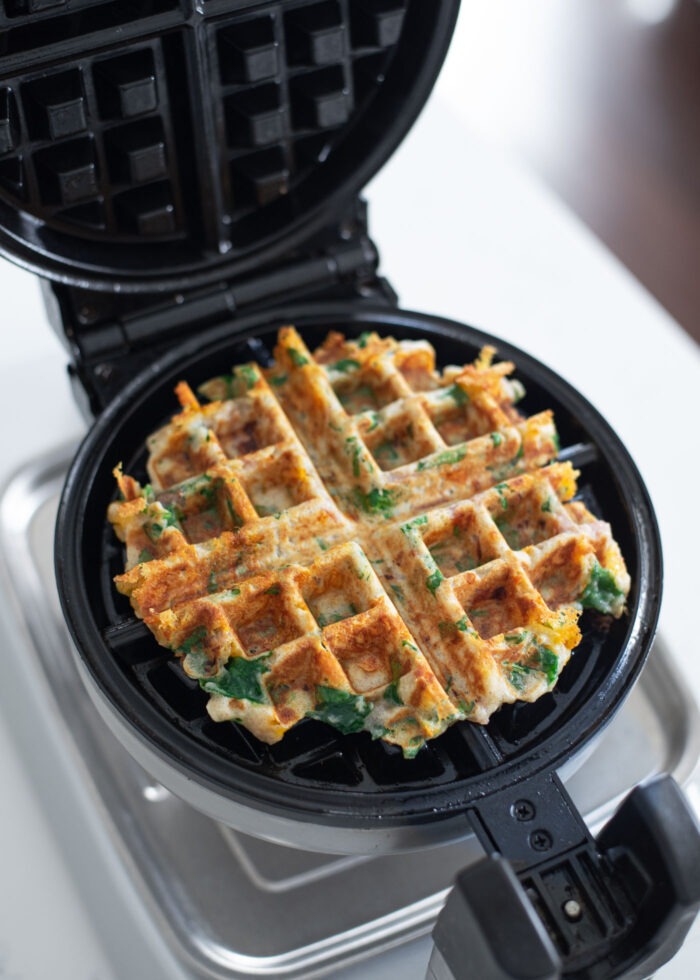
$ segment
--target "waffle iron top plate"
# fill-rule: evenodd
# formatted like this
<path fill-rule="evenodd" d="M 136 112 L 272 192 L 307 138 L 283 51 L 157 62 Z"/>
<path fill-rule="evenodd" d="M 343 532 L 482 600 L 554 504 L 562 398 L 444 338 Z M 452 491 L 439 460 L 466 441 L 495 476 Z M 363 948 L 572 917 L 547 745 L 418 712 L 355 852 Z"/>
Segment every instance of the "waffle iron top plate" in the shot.
<path fill-rule="evenodd" d="M 0 250 L 15 261 L 53 279 L 95 289 L 129 291 L 180 289 L 261 269 L 296 250 L 346 206 L 398 145 L 424 104 L 444 59 L 459 5 L 457 0 L 286 0 L 282 2 L 243 0 L 147 0 L 0 0 Z"/>

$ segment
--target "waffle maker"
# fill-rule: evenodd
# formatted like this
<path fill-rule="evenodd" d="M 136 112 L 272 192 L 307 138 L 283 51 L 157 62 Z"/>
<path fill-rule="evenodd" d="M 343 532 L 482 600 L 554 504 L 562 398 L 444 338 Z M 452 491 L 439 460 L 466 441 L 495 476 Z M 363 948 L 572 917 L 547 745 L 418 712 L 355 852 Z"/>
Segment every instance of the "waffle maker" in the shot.
<path fill-rule="evenodd" d="M 614 433 L 587 401 L 554 373 L 519 350 L 464 325 L 398 309 L 393 288 L 381 278 L 359 191 L 396 147 L 425 102 L 445 55 L 459 0 L 294 0 L 285 3 L 230 0 L 3 0 L 0 4 L 0 251 L 41 276 L 50 319 L 69 350 L 74 391 L 92 425 L 66 481 L 57 527 L 56 564 L 59 589 L 84 684 L 110 728 L 145 768 L 185 800 L 221 822 L 262 837 L 308 848 L 369 853 L 435 844 L 476 832 L 488 856 L 459 876 L 437 925 L 431 977 L 645 977 L 675 953 L 700 906 L 700 835 L 686 803 L 670 777 L 636 789 L 594 842 L 556 775 L 608 722 L 636 680 L 651 645 L 660 602 L 661 564 L 658 530 L 642 479 Z M 408 762 L 393 747 L 305 721 L 276 746 L 263 746 L 245 731 L 208 722 L 202 694 L 189 685 L 111 586 L 123 558 L 104 517 L 116 459 L 137 476 L 145 465 L 144 438 L 172 412 L 172 385 L 183 376 L 195 384 L 238 360 L 268 360 L 276 328 L 292 321 L 311 344 L 334 327 L 352 336 L 370 327 L 400 337 L 429 337 L 442 363 L 467 361 L 488 341 L 514 361 L 528 391 L 526 410 L 555 409 L 565 457 L 582 470 L 581 493 L 592 510 L 611 522 L 634 579 L 627 619 L 611 624 L 587 612 L 582 619 L 584 639 L 553 692 L 534 703 L 501 708 L 486 728 L 462 723 Z"/>

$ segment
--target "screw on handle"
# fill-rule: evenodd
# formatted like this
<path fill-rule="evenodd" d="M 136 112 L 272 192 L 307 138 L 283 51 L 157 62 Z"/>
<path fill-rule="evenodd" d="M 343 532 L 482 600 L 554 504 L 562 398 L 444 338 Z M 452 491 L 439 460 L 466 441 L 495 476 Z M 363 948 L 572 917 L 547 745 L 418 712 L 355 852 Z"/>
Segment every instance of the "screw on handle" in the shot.
<path fill-rule="evenodd" d="M 677 952 L 700 906 L 700 830 L 676 782 L 665 776 L 631 792 L 595 842 L 556 775 L 544 774 L 513 790 L 502 790 L 477 803 L 469 818 L 488 856 L 459 875 L 434 930 L 435 948 L 428 974 L 429 980 L 465 980 L 480 976 L 492 980 L 552 980 L 563 977 L 590 980 L 618 977 L 639 980 L 650 975 Z"/>

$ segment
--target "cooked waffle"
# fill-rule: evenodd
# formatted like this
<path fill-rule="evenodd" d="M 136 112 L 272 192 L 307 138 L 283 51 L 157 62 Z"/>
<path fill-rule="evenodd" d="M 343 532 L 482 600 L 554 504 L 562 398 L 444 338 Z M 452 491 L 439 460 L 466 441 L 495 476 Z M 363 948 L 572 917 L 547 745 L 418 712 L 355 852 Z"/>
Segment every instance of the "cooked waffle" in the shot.
<path fill-rule="evenodd" d="M 434 349 L 426 342 L 399 342 L 370 333 L 353 342 L 333 332 L 312 356 L 293 327 L 281 329 L 271 370 L 247 363 L 199 388 L 204 405 L 184 382 L 175 389 L 183 410 L 148 440 L 150 485 L 144 487 L 115 469 L 123 501 L 111 503 L 108 516 L 126 547 L 126 572 L 115 581 L 162 645 L 171 648 L 208 695 L 211 718 L 240 722 L 265 742 L 274 742 L 305 716 L 324 720 L 344 732 L 364 731 L 399 745 L 408 757 L 458 719 L 484 723 L 502 703 L 534 699 L 551 689 L 580 637 L 577 621 L 582 606 L 621 616 L 630 583 L 623 559 L 606 523 L 598 521 L 575 496 L 577 474 L 569 463 L 556 463 L 558 442 L 551 411 L 524 418 L 514 405 L 523 392 L 508 363 L 492 364 L 493 350 L 486 348 L 474 364 L 436 372 Z"/>

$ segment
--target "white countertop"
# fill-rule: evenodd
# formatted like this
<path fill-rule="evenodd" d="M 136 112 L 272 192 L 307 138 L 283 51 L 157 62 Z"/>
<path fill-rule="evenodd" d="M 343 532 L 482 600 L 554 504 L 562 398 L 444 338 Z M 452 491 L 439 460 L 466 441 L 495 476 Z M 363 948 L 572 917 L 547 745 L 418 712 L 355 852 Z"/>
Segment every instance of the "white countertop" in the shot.
<path fill-rule="evenodd" d="M 639 284 L 557 201 L 514 163 L 472 139 L 454 111 L 455 90 L 447 88 L 437 94 L 398 153 L 369 187 L 371 231 L 382 256 L 382 270 L 398 291 L 402 306 L 453 317 L 492 332 L 538 356 L 579 388 L 612 423 L 638 463 L 656 507 L 664 542 L 666 583 L 660 628 L 695 691 L 700 684 L 700 663 L 694 607 L 697 573 L 693 579 L 691 536 L 697 549 L 697 522 L 687 516 L 699 474 L 697 439 L 692 436 L 700 378 L 698 349 Z M 120 977 L 110 967 L 49 830 L 51 815 L 38 809 L 30 779 L 14 749 L 6 722 L 0 715 L 0 784 L 3 788 L 0 815 L 0 976 L 13 980 L 107 980 Z M 0 481 L 22 462 L 82 432 L 82 423 L 68 393 L 64 353 L 46 323 L 36 284 L 29 275 L 0 262 L 0 292 L 4 305 L 3 352 L 0 368 L 0 413 L 4 421 Z M 427 944 L 347 973 L 347 977 L 380 980 L 401 973 L 408 980 L 422 978 Z M 700 932 L 696 927 L 693 940 L 659 977 L 678 980 L 700 974 Z"/>

